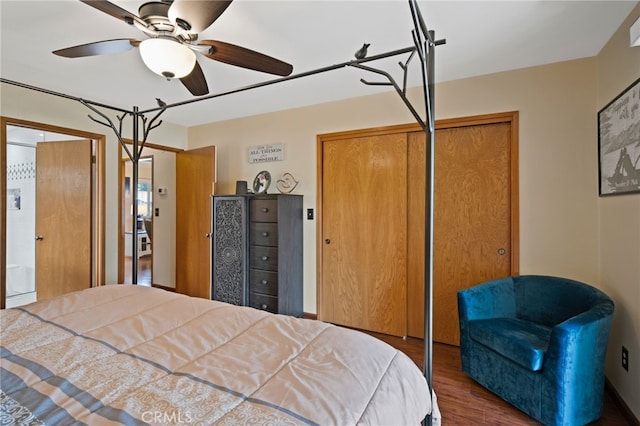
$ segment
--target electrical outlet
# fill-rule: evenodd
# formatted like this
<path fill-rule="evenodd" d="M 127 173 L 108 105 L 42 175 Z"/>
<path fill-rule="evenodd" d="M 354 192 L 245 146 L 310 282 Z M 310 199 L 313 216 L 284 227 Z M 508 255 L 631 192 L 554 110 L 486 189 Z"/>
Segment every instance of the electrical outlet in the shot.
<path fill-rule="evenodd" d="M 623 368 L 627 371 L 629 370 L 629 355 L 628 351 L 626 347 L 622 346 L 622 352 L 621 363 Z"/>

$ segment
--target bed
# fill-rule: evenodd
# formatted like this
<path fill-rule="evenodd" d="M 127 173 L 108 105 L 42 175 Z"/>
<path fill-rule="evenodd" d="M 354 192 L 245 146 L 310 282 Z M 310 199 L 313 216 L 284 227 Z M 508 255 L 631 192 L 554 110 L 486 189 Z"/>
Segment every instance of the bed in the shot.
<path fill-rule="evenodd" d="M 1 327 L 1 413 L 2 424 L 88 424 L 92 425 L 135 424 L 306 424 L 329 425 L 369 424 L 415 425 L 432 412 L 434 424 L 439 424 L 439 412 L 421 370 L 403 353 L 367 334 L 318 321 L 271 314 L 260 310 L 182 295 L 159 289 L 132 285 L 108 285 L 76 292 L 17 308 L 0 311 Z"/>

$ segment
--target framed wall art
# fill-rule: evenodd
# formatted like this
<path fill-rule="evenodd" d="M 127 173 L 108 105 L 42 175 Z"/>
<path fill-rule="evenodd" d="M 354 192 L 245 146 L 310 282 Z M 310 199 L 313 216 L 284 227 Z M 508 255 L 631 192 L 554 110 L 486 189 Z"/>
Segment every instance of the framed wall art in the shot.
<path fill-rule="evenodd" d="M 640 78 L 598 112 L 598 144 L 599 166 L 599 196 L 635 193 L 640 192 Z"/>

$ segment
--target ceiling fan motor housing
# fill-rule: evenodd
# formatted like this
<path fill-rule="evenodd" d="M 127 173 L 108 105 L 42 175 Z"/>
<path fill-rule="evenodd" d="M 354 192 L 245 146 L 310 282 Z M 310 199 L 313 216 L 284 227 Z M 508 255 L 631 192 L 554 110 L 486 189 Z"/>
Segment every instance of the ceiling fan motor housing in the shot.
<path fill-rule="evenodd" d="M 173 32 L 174 26 L 168 18 L 168 12 L 170 4 L 159 2 L 148 2 L 143 4 L 139 8 L 139 17 L 157 31 L 162 32 Z"/>

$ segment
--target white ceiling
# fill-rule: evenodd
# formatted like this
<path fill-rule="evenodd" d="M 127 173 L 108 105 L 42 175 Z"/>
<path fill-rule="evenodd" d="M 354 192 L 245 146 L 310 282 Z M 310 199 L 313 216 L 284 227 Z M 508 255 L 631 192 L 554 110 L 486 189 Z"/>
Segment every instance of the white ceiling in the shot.
<path fill-rule="evenodd" d="M 53 50 L 95 41 L 118 38 L 145 38 L 141 31 L 78 1 L 0 0 L 1 77 L 7 79 L 130 110 L 136 105 L 142 110 L 156 107 L 157 96 L 169 104 L 193 99 L 179 81 L 168 81 L 148 70 L 143 64 L 136 49 L 125 53 L 74 59 L 61 58 L 52 54 Z M 440 82 L 596 55 L 638 2 L 633 1 L 420 1 L 419 5 L 427 27 L 448 42 L 436 48 L 436 81 Z M 200 34 L 200 38 L 225 41 L 267 54 L 293 64 L 295 74 L 352 60 L 354 52 L 365 42 L 370 43 L 369 56 L 412 46 L 412 21 L 407 1 L 307 1 L 235 0 L 212 26 Z M 380 82 L 380 77 L 352 68 L 341 69 L 170 109 L 161 116 L 163 120 L 188 126 L 377 93 L 390 88 L 361 85 L 360 78 Z M 277 78 L 268 74 L 238 68 L 199 56 L 198 60 L 207 78 L 211 95 Z M 401 83 L 402 75 L 397 62 L 407 60 L 406 55 L 367 64 L 389 71 Z M 115 4 L 136 14 L 141 1 L 113 0 Z M 409 87 L 419 85 L 418 61 L 411 61 Z"/>

